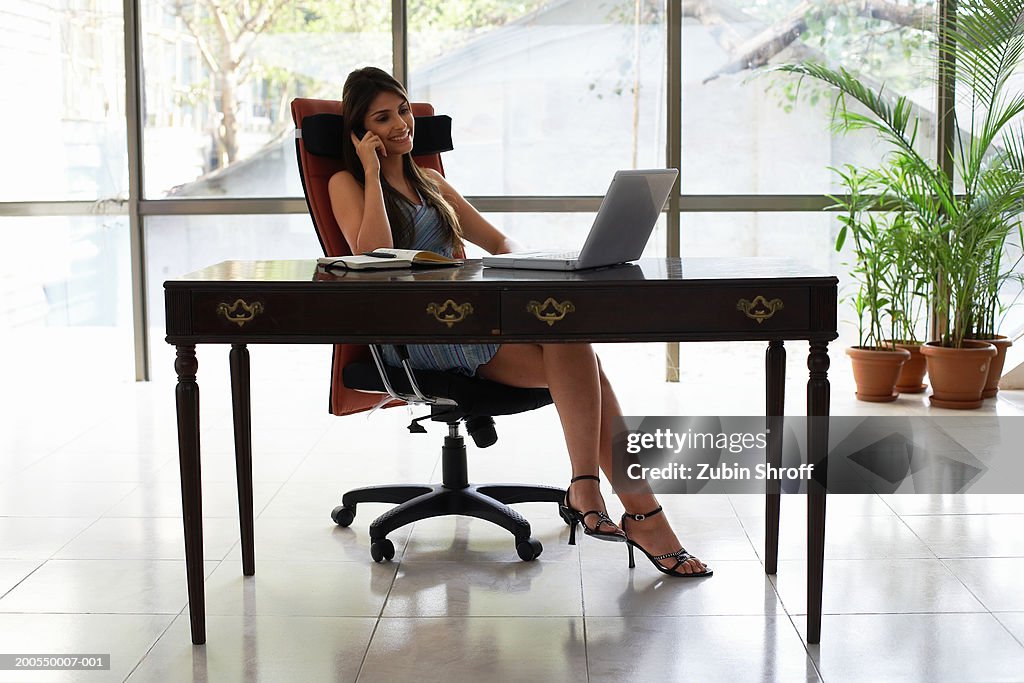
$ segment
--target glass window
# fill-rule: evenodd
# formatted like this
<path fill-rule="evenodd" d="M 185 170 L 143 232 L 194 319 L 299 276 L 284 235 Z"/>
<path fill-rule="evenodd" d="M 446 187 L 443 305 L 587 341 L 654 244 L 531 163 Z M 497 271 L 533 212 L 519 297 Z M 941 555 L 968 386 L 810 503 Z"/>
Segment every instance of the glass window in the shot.
<path fill-rule="evenodd" d="M 929 0 L 916 0 L 892 5 L 887 19 L 866 18 L 871 8 L 840 3 L 801 3 L 796 0 L 742 0 L 731 8 L 705 12 L 700 2 L 692 5 L 699 12 L 683 19 L 682 165 L 681 191 L 685 194 L 819 194 L 838 190 L 830 167 L 848 163 L 875 165 L 890 148 L 878 142 L 876 134 L 867 130 L 844 136 L 833 136 L 829 124 L 834 98 L 834 89 L 807 78 L 798 89 L 796 78 L 787 74 L 754 72 L 751 66 L 813 61 L 847 69 L 875 89 L 884 83 L 889 94 L 907 95 L 923 118 L 917 141 L 921 150 L 933 158 L 935 147 L 934 33 L 914 27 L 928 26 L 935 4 Z M 742 58 L 757 53 L 752 65 Z"/>
<path fill-rule="evenodd" d="M 486 4 L 492 11 L 472 10 L 473 3 L 442 3 L 424 0 L 409 0 L 409 86 L 411 99 L 431 102 L 438 112 L 452 115 L 455 151 L 446 156 L 445 165 L 450 181 L 466 195 L 603 195 L 616 169 L 664 167 L 665 149 L 666 28 L 663 0 L 624 0 L 578 3 L 498 0 Z"/>
<path fill-rule="evenodd" d="M 387 0 L 315 0 L 299 3 L 240 3 L 233 0 L 148 0 L 141 6 L 145 97 L 144 178 L 147 197 L 294 196 L 302 194 L 295 163 L 290 103 L 294 97 L 340 99 L 345 76 L 353 69 L 370 63 L 391 70 L 391 3 Z"/>
<path fill-rule="evenodd" d="M 128 380 L 134 374 L 128 222 L 123 216 L 96 217 L 0 217 L 0 346 L 5 358 L 12 359 L 5 371 L 13 387 L 23 371 L 32 383 L 88 378 Z"/>
<path fill-rule="evenodd" d="M 5 131 L 0 149 L 5 162 L 0 169 L 0 201 L 124 199 L 127 195 L 127 169 L 122 0 L 82 0 L 75 2 L 32 2 L 4 3 L 0 45 L 0 130 Z"/>

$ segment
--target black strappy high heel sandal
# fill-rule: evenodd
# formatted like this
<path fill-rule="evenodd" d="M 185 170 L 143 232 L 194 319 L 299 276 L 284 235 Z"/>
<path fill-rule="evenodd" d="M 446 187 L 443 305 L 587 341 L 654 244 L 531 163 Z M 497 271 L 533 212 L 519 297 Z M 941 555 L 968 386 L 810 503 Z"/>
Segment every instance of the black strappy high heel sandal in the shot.
<path fill-rule="evenodd" d="M 582 512 L 572 507 L 569 503 L 569 494 L 567 489 L 564 504 L 559 506 L 560 515 L 570 528 L 568 545 L 575 545 L 575 533 L 577 524 L 582 526 L 584 534 L 603 540 L 622 542 L 626 541 L 626 535 L 622 530 L 617 528 L 613 531 L 601 531 L 601 525 L 615 526 L 613 522 L 604 511 L 594 510 Z M 601 481 L 597 475 L 581 475 L 571 479 L 570 486 L 574 483 L 581 480 L 590 480 Z M 596 515 L 598 520 L 593 528 L 588 527 L 584 519 L 591 515 Z"/>
<path fill-rule="evenodd" d="M 713 570 L 707 568 L 704 572 L 684 573 L 676 570 L 688 560 L 697 559 L 683 548 L 671 553 L 653 556 L 644 548 L 633 540 L 629 539 L 627 534 L 626 540 L 629 557 L 629 569 L 635 568 L 633 547 L 638 548 L 652 563 L 660 571 L 665 574 L 676 577 L 689 578 L 707 577 L 713 575 Z M 635 521 L 642 521 L 647 518 L 662 512 L 662 507 L 660 506 L 652 512 L 641 514 L 624 513 L 620 523 L 620 528 L 625 534 L 625 519 L 629 518 Z M 667 567 L 661 564 L 660 560 L 674 559 L 678 561 L 671 567 Z"/>

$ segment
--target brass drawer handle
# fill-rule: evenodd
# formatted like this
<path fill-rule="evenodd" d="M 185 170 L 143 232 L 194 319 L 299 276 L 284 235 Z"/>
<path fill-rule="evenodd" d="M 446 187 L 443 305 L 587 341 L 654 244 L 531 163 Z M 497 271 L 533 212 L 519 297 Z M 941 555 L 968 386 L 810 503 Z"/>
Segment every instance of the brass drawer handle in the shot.
<path fill-rule="evenodd" d="M 769 301 L 763 295 L 758 295 L 751 301 L 744 299 L 740 299 L 737 304 L 737 310 L 741 311 L 748 317 L 755 320 L 760 324 L 765 320 L 772 317 L 778 310 L 784 309 L 783 300 L 776 298 Z"/>
<path fill-rule="evenodd" d="M 426 307 L 427 313 L 431 314 L 437 321 L 445 324 L 450 328 L 456 323 L 460 322 L 473 312 L 473 307 L 471 303 L 456 304 L 452 299 L 447 299 L 443 304 L 431 303 Z"/>
<path fill-rule="evenodd" d="M 234 323 L 241 327 L 247 322 L 253 320 L 256 315 L 263 312 L 264 308 L 262 303 L 258 301 L 250 305 L 239 297 L 233 304 L 221 303 L 217 305 L 217 312 L 223 316 L 227 321 Z"/>
<path fill-rule="evenodd" d="M 566 314 L 575 311 L 575 306 L 571 301 L 567 300 L 560 303 L 550 296 L 542 303 L 532 300 L 527 304 L 527 311 L 533 314 L 540 322 L 546 322 L 550 327 L 556 322 L 565 318 Z M 550 307 L 554 312 L 549 311 Z M 549 310 L 546 314 L 544 310 Z"/>

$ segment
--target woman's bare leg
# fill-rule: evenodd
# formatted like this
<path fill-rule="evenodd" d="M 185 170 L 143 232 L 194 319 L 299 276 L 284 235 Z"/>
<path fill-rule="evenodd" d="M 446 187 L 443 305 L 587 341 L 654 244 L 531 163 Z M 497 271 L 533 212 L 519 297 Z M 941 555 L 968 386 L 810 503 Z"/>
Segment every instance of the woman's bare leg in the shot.
<path fill-rule="evenodd" d="M 596 474 L 599 465 L 610 481 L 612 474 L 612 439 L 615 420 L 621 416 L 621 408 L 590 344 L 503 344 L 492 360 L 478 369 L 478 374 L 487 379 L 518 387 L 548 387 L 558 411 L 572 465 L 573 475 Z M 630 519 L 626 524 L 631 538 L 644 547 L 653 555 L 673 552 L 681 546 L 664 513 L 639 522 Z M 570 490 L 571 504 L 579 510 L 606 510 L 598 483 L 586 480 L 575 483 Z M 635 514 L 647 513 L 660 506 L 653 493 L 623 494 L 618 495 L 627 512 Z M 695 559 L 688 561 L 676 570 L 685 573 L 701 572 L 706 565 Z M 676 561 L 663 560 L 662 564 L 670 568 Z M 592 526 L 596 517 L 590 516 L 587 521 Z M 599 422 L 600 427 L 596 435 L 593 426 Z M 602 525 L 602 530 L 609 531 L 609 525 Z"/>
<path fill-rule="evenodd" d="M 627 519 L 625 529 L 630 539 L 642 546 L 653 556 L 677 551 L 681 546 L 664 512 L 641 521 Z M 601 466 L 610 482 L 613 470 L 612 440 L 616 420 L 622 413 L 612 387 L 601 369 L 600 376 L 602 406 L 601 413 Z M 648 490 L 646 493 L 617 493 L 627 513 L 636 514 L 643 514 L 656 510 L 660 504 L 654 494 Z M 675 570 L 682 573 L 701 573 L 707 566 L 698 559 L 692 558 L 681 565 Z M 661 560 L 662 565 L 670 568 L 676 563 L 675 559 Z"/>
<path fill-rule="evenodd" d="M 572 467 L 573 476 L 598 474 L 601 460 L 601 435 L 595 427 L 602 421 L 602 387 L 600 367 L 590 344 L 504 344 L 490 361 L 478 368 L 478 374 L 487 379 L 516 387 L 548 387 L 560 419 Z M 570 504 L 579 511 L 606 510 L 600 491 L 599 481 L 583 480 L 572 484 L 569 492 Z M 590 515 L 584 521 L 591 530 L 599 523 L 597 515 Z M 601 525 L 601 532 L 613 532 L 616 527 L 606 523 Z"/>

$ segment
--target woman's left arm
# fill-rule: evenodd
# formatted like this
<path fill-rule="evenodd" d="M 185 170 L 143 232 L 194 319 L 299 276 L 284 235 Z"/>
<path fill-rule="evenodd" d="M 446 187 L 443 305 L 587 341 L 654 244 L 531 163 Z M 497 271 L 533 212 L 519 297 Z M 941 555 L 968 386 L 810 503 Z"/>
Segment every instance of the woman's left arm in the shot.
<path fill-rule="evenodd" d="M 454 189 L 440 173 L 431 169 L 427 169 L 427 173 L 437 184 L 443 196 L 451 204 L 459 218 L 464 238 L 482 248 L 490 254 L 500 254 L 521 251 L 521 247 L 489 222 L 459 193 Z"/>

